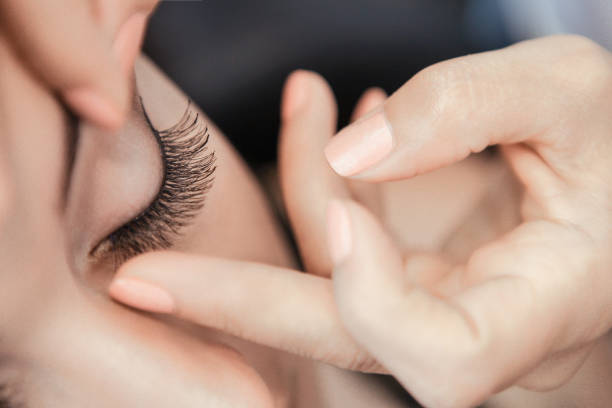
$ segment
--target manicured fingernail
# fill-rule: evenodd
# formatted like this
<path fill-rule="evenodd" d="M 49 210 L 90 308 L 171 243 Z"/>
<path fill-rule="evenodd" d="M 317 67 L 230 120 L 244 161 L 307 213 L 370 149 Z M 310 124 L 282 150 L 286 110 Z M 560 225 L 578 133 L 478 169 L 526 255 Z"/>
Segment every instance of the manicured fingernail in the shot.
<path fill-rule="evenodd" d="M 377 164 L 391 152 L 393 145 L 392 133 L 382 108 L 375 113 L 345 128 L 332 138 L 325 149 L 325 154 L 330 165 L 337 173 L 343 176 L 351 176 L 362 172 Z"/>
<path fill-rule="evenodd" d="M 126 75 L 130 74 L 135 60 L 139 53 L 144 35 L 148 14 L 143 12 L 138 12 L 128 18 L 117 32 L 113 46 L 113 51 L 120 64 L 123 73 Z"/>
<path fill-rule="evenodd" d="M 109 288 L 110 295 L 115 299 L 129 306 L 139 309 L 155 313 L 162 313 L 167 314 L 172 313 L 175 309 L 175 302 L 169 293 L 163 289 L 155 285 L 133 278 L 117 278 L 111 284 Z"/>
<path fill-rule="evenodd" d="M 122 120 L 122 113 L 116 108 L 114 104 L 103 96 L 96 90 L 88 88 L 77 88 L 69 90 L 64 93 L 64 98 L 70 107 L 75 110 L 78 114 L 99 125 L 111 130 L 116 130 L 121 126 Z"/>
<path fill-rule="evenodd" d="M 328 225 L 328 242 L 331 259 L 336 265 L 340 264 L 350 255 L 352 247 L 352 242 L 350 220 L 346 206 L 339 200 L 332 200 L 328 207 L 327 219 Z"/>
<path fill-rule="evenodd" d="M 288 120 L 307 103 L 309 89 L 308 84 L 309 79 L 307 75 L 311 75 L 307 71 L 299 70 L 291 74 L 286 81 L 283 93 L 281 115 L 284 120 Z"/>

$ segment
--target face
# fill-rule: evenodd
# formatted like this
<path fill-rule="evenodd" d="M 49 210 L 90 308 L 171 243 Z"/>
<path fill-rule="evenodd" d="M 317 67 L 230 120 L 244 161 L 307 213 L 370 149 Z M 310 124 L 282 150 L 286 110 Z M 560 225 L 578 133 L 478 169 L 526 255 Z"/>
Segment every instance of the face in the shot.
<path fill-rule="evenodd" d="M 143 251 L 170 248 L 189 252 L 289 266 L 294 265 L 284 240 L 251 174 L 217 128 L 183 94 L 146 59 L 137 62 L 134 105 L 127 125 L 117 134 L 107 134 L 86 125 L 76 124 L 18 61 L 0 37 L 0 351 L 0 396 L 4 391 L 26 406 L 67 407 L 144 406 L 148 407 L 191 406 L 266 407 L 286 400 L 292 389 L 285 381 L 294 364 L 284 355 L 203 329 L 196 329 L 132 311 L 109 300 L 105 289 L 118 264 Z"/>

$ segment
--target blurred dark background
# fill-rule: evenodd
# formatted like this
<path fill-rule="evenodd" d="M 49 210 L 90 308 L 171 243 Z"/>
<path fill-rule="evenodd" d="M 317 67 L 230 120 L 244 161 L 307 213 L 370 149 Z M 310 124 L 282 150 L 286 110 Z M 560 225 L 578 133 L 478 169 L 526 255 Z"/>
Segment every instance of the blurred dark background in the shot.
<path fill-rule="evenodd" d="M 391 93 L 419 70 L 433 63 L 460 55 L 503 46 L 508 42 L 497 3 L 490 1 L 488 6 L 473 7 L 473 2 L 430 0 L 261 0 L 257 1 L 231 0 L 205 0 L 201 1 L 164 1 L 152 19 L 144 49 L 180 87 L 216 122 L 252 166 L 275 160 L 281 90 L 285 79 L 291 71 L 301 68 L 317 71 L 329 81 L 338 99 L 341 125 L 345 124 L 358 97 L 367 87 L 378 86 Z M 483 15 L 478 24 L 471 23 L 479 14 Z"/>

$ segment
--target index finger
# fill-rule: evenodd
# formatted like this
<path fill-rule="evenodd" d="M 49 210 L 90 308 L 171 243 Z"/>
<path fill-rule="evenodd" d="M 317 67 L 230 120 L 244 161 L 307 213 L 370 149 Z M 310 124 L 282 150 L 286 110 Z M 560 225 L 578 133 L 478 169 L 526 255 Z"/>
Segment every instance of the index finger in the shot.
<path fill-rule="evenodd" d="M 133 307 L 149 311 L 170 314 L 194 323 L 216 329 L 247 340 L 348 369 L 371 372 L 384 372 L 383 368 L 353 340 L 341 323 L 335 304 L 330 280 L 301 272 L 255 263 L 168 252 L 158 252 L 140 256 L 126 263 L 119 271 L 109 289 L 111 296 L 116 300 Z"/>

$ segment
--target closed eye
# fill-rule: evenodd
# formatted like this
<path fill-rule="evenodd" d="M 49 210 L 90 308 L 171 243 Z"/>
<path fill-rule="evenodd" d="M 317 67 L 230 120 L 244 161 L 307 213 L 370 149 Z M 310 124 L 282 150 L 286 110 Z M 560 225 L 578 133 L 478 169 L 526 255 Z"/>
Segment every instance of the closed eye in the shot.
<path fill-rule="evenodd" d="M 177 124 L 165 130 L 157 130 L 152 124 L 139 98 L 139 106 L 149 127 L 159 143 L 163 167 L 163 179 L 159 192 L 149 206 L 141 213 L 110 234 L 93 248 L 90 255 L 96 259 L 105 259 L 111 256 L 116 268 L 130 258 L 139 254 L 150 251 L 169 248 L 181 232 L 203 208 L 207 192 L 212 188 L 216 166 L 215 152 L 209 149 L 210 136 L 208 128 L 197 111 L 189 103 L 184 114 Z"/>

